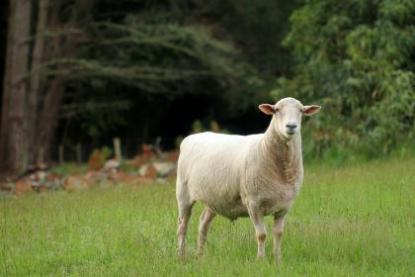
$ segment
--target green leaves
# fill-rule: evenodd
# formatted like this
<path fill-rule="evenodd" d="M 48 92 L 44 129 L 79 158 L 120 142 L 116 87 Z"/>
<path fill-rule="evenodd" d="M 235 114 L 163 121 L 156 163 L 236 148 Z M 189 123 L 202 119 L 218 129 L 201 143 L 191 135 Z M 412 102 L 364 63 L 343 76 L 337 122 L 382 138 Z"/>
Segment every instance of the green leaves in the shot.
<path fill-rule="evenodd" d="M 71 73 L 71 79 L 76 81 L 99 79 L 138 89 L 138 92 L 145 94 L 179 94 L 188 92 L 200 93 L 205 89 L 195 88 L 196 84 L 208 81 L 223 89 L 231 90 L 237 84 L 245 84 L 250 85 L 256 83 L 253 72 L 248 64 L 241 59 L 238 52 L 231 43 L 216 38 L 208 27 L 196 24 L 190 25 L 183 25 L 160 19 L 143 20 L 140 16 L 130 15 L 125 18 L 123 22 L 116 23 L 108 21 L 96 21 L 85 28 L 90 40 L 83 45 L 78 58 L 68 61 L 61 61 L 72 64 L 75 70 Z M 180 83 L 181 89 L 173 89 Z"/>
<path fill-rule="evenodd" d="M 415 41 L 415 5 L 413 1 L 356 1 L 348 0 L 337 4 L 332 1 L 309 1 L 291 16 L 292 28 L 284 43 L 285 47 L 290 47 L 297 62 L 294 78 L 290 79 L 281 79 L 273 95 L 280 96 L 281 91 L 299 97 L 305 102 L 321 103 L 324 107 L 324 112 L 309 124 L 319 126 L 324 121 L 324 133 L 335 134 L 341 129 L 343 135 L 325 136 L 323 141 L 312 142 L 316 149 L 329 148 L 340 143 L 346 147 L 365 152 L 370 155 L 388 152 L 395 147 L 397 142 L 406 140 L 413 130 L 415 119 L 414 103 L 415 99 L 414 57 Z M 354 140 L 356 136 L 360 138 L 359 143 Z M 312 125 L 309 132 L 314 132 Z M 330 106 L 325 107 L 324 101 Z"/>
<path fill-rule="evenodd" d="M 50 66 L 61 64 L 68 72 L 67 83 L 77 95 L 65 102 L 65 106 L 79 106 L 78 111 L 83 110 L 84 116 L 77 112 L 75 120 L 81 121 L 82 130 L 87 130 L 88 136 L 96 138 L 111 131 L 117 131 L 121 125 L 135 124 L 146 137 L 148 125 L 153 125 L 149 133 L 153 133 L 164 117 L 169 117 L 168 112 L 172 103 L 184 95 L 198 95 L 212 102 L 207 105 L 225 106 L 223 110 L 233 115 L 245 110 L 254 100 L 252 91 L 263 83 L 256 72 L 231 42 L 222 37 L 215 36 L 214 27 L 199 21 L 186 23 L 170 18 L 160 7 L 154 10 L 143 8 L 138 13 L 130 13 L 124 10 L 120 18 L 115 19 L 110 16 L 101 16 L 82 27 L 85 39 L 77 51 L 77 56 L 71 59 L 54 60 Z M 89 110 L 85 102 L 103 105 L 107 102 L 104 109 Z M 126 108 L 114 104 L 124 100 L 128 101 L 130 105 Z M 161 110 L 157 101 L 164 102 Z M 121 121 L 123 117 L 128 119 L 128 123 Z M 161 134 L 166 131 L 156 130 Z M 98 1 L 96 7 L 103 3 Z"/>

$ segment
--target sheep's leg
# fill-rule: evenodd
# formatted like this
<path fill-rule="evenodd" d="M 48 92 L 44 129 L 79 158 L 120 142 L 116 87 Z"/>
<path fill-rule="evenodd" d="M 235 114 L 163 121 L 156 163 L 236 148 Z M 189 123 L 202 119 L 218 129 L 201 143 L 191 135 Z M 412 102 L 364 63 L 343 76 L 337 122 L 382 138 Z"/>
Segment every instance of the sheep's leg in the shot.
<path fill-rule="evenodd" d="M 257 259 L 261 259 L 265 257 L 265 248 L 266 232 L 266 228 L 264 222 L 264 218 L 263 214 L 259 212 L 255 209 L 252 207 L 248 207 L 248 212 L 252 222 L 253 222 L 255 228 L 258 247 L 257 252 Z"/>
<path fill-rule="evenodd" d="M 201 255 L 203 251 L 204 243 L 205 245 L 208 230 L 211 222 L 215 216 L 216 214 L 209 207 L 205 207 L 201 214 L 200 219 L 199 226 L 198 247 L 198 254 Z"/>
<path fill-rule="evenodd" d="M 183 204 L 179 202 L 179 208 L 178 227 L 177 231 L 178 241 L 178 255 L 180 256 L 184 256 L 185 252 L 185 240 L 188 224 L 191 214 L 192 204 Z"/>
<path fill-rule="evenodd" d="M 274 237 L 273 248 L 274 257 L 277 264 L 279 264 L 281 260 L 282 255 L 281 254 L 281 244 L 284 226 L 284 214 L 283 216 L 276 214 L 274 216 L 273 236 Z"/>

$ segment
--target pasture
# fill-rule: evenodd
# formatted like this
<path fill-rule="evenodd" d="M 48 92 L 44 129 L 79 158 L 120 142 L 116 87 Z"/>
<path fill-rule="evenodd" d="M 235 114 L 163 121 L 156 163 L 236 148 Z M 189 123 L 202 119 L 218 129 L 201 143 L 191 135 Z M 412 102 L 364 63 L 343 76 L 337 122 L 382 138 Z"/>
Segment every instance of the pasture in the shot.
<path fill-rule="evenodd" d="M 282 247 L 282 265 L 277 269 L 271 256 L 271 235 L 267 239 L 267 260 L 259 262 L 255 261 L 256 245 L 253 227 L 249 219 L 239 219 L 233 223 L 221 217 L 214 218 L 203 257 L 196 257 L 195 252 L 198 219 L 202 206 L 197 204 L 192 216 L 187 238 L 187 257 L 183 260 L 176 258 L 176 222 L 177 216 L 174 184 L 160 184 L 137 186 L 98 187 L 91 190 L 72 193 L 61 191 L 30 195 L 17 198 L 10 196 L 0 198 L 0 276 L 238 276 L 340 276 L 409 276 L 415 273 L 415 158 L 394 159 L 385 160 L 335 167 L 313 164 L 305 165 L 305 181 L 301 192 L 287 218 Z M 268 231 L 273 220 L 267 217 Z"/>

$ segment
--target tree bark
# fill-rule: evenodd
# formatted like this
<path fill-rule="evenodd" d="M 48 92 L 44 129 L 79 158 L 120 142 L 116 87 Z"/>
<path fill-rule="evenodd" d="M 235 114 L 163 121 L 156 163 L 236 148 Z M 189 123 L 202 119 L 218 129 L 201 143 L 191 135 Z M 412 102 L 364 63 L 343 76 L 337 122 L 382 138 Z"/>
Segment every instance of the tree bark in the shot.
<path fill-rule="evenodd" d="M 59 110 L 61 105 L 61 101 L 63 92 L 62 83 L 62 77 L 57 77 L 49 82 L 43 104 L 41 112 L 39 113 L 37 135 L 38 133 L 37 141 L 38 149 L 42 151 L 46 162 L 50 160 L 53 141 L 54 136 L 59 117 Z"/>
<path fill-rule="evenodd" d="M 39 99 L 38 102 L 38 114 L 36 122 L 35 155 L 35 162 L 37 163 L 50 161 L 52 148 L 54 140 L 56 127 L 57 127 L 62 98 L 64 91 L 65 75 L 59 74 L 51 77 L 44 81 L 42 89 L 42 94 L 38 94 Z M 50 32 L 54 32 L 54 28 L 61 31 L 66 30 L 76 29 L 76 25 L 77 21 L 87 16 L 92 4 L 92 0 L 77 0 L 74 5 L 74 11 L 69 21 L 65 25 L 60 21 L 59 14 L 60 4 L 49 0 L 42 0 L 45 7 L 47 7 L 47 11 L 45 10 L 43 16 L 39 15 L 40 24 Z M 76 48 L 77 38 L 68 33 L 66 34 L 51 37 L 46 40 L 47 42 L 43 47 L 43 61 L 49 61 L 60 58 L 71 58 L 75 56 L 76 52 Z M 58 72 L 68 65 L 58 65 L 54 68 Z M 40 161 L 39 158 L 44 158 L 44 161 Z M 42 26 L 37 29 L 41 30 Z M 44 15 L 47 19 L 43 19 Z"/>
<path fill-rule="evenodd" d="M 28 72 L 29 50 L 28 41 L 30 33 L 31 4 L 31 0 L 16 0 L 10 2 L 10 6 L 7 47 L 7 53 L 3 97 L 2 121 L 0 133 L 0 173 L 7 175 L 19 174 L 25 170 L 27 165 L 27 146 L 28 146 L 26 133 L 27 127 L 25 106 L 27 99 L 27 78 Z"/>
<path fill-rule="evenodd" d="M 61 76 L 50 76 L 44 83 L 38 104 L 38 112 L 35 124 L 36 126 L 36 132 L 34 140 L 34 144 L 36 147 L 35 159 L 36 163 L 46 162 L 50 161 L 53 138 L 58 120 L 58 114 L 60 106 L 61 98 L 63 91 L 61 87 Z M 63 44 L 62 40 L 60 36 L 53 36 L 46 39 L 47 43 L 44 46 L 44 50 L 43 61 L 50 61 L 63 56 L 62 50 Z M 59 28 L 60 24 L 58 17 L 59 9 L 60 4 L 56 2 L 50 5 L 48 14 L 46 15 L 45 28 L 50 32 L 54 32 L 54 28 Z M 45 2 L 49 0 L 42 0 Z"/>
<path fill-rule="evenodd" d="M 28 161 L 29 165 L 33 165 L 38 164 L 38 157 L 43 155 L 42 151 L 37 142 L 36 137 L 36 130 L 38 129 L 37 122 L 37 118 L 39 114 L 39 106 L 41 99 L 42 90 L 45 84 L 44 71 L 42 67 L 44 59 L 44 53 L 45 33 L 47 26 L 47 22 L 49 7 L 49 0 L 40 0 L 38 8 L 38 16 L 36 26 L 34 46 L 33 50 L 30 77 L 30 88 L 27 106 L 28 120 L 28 139 L 29 143 L 28 152 Z"/>
<path fill-rule="evenodd" d="M 34 46 L 32 52 L 29 46 L 31 26 L 31 4 L 33 0 L 10 0 L 10 10 L 9 15 L 4 84 L 0 126 L 0 177 L 18 175 L 27 169 L 28 164 L 35 165 L 39 163 L 39 158 L 49 158 L 52 143 L 59 116 L 65 76 L 60 75 L 52 76 L 47 76 L 44 66 L 46 61 L 50 61 L 58 58 L 75 56 L 75 48 L 77 40 L 69 34 L 57 35 L 50 37 L 44 36 L 47 31 L 53 32 L 55 28 L 60 32 L 64 30 L 70 30 L 77 22 L 85 17 L 89 16 L 88 12 L 93 2 L 92 0 L 83 1 L 75 0 L 73 14 L 65 25 L 59 16 L 62 6 L 62 1 L 39 0 L 38 13 L 34 38 Z M 54 69 L 59 69 L 65 65 L 56 65 Z"/>

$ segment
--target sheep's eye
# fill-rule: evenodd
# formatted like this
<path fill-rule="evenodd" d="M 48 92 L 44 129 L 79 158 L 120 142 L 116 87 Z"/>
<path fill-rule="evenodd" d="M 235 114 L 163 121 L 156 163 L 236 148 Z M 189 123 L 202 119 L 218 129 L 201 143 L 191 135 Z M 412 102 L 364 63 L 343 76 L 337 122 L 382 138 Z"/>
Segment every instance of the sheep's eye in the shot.
<path fill-rule="evenodd" d="M 276 113 L 280 111 L 279 110 L 278 108 L 274 108 L 274 112 Z"/>

